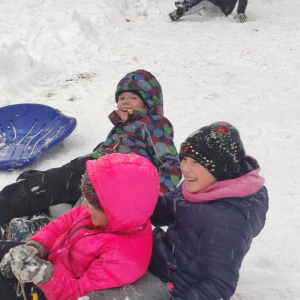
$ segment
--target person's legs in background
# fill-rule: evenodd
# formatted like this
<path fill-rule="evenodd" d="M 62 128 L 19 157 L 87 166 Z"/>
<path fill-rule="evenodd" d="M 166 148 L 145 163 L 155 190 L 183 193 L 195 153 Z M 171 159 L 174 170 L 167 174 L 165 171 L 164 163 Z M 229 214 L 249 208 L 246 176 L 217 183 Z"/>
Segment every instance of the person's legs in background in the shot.
<path fill-rule="evenodd" d="M 8 223 L 11 219 L 21 217 L 33 215 L 43 211 L 47 211 L 50 206 L 62 203 L 66 203 L 75 204 L 81 195 L 80 187 L 81 183 L 81 178 L 85 170 L 86 159 L 82 160 L 75 160 L 61 167 L 50 169 L 46 171 L 38 171 L 32 170 L 22 173 L 18 178 L 16 182 L 5 187 L 0 192 L 0 238 L 6 236 L 4 233 L 8 227 Z"/>

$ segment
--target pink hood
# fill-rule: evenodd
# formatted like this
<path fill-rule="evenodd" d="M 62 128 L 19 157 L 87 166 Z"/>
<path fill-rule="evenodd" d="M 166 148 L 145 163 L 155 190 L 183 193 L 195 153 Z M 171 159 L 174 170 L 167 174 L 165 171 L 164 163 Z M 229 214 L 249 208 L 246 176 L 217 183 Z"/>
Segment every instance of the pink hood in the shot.
<path fill-rule="evenodd" d="M 187 200 L 194 203 L 203 203 L 216 200 L 223 198 L 227 198 L 244 197 L 252 195 L 259 191 L 259 189 L 263 186 L 265 179 L 259 175 L 260 168 L 259 168 L 250 172 L 245 175 L 235 179 L 226 180 L 218 182 L 208 187 L 197 193 L 191 193 L 187 191 L 185 181 L 183 184 L 183 194 L 185 198 L 184 200 Z"/>
<path fill-rule="evenodd" d="M 144 225 L 153 212 L 157 202 L 152 199 L 157 199 L 159 192 L 159 179 L 157 171 L 153 165 L 145 158 L 134 154 L 124 154 L 114 153 L 116 154 L 107 155 L 97 160 L 87 161 L 86 168 L 90 179 L 93 185 L 101 204 L 108 219 L 108 226 L 105 231 L 116 232 L 120 231 L 135 230 Z"/>

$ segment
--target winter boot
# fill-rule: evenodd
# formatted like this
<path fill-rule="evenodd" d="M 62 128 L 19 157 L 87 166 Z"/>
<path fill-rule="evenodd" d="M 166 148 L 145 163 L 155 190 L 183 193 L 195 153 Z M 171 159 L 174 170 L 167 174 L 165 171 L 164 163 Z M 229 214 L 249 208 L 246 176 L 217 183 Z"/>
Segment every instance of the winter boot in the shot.
<path fill-rule="evenodd" d="M 11 220 L 9 224 L 8 235 L 9 240 L 15 242 L 27 242 L 29 238 L 35 234 L 37 232 L 43 227 L 47 225 L 50 221 L 49 217 L 45 214 L 38 214 L 40 215 L 35 215 L 31 217 L 15 218 Z"/>
<path fill-rule="evenodd" d="M 175 1 L 175 6 L 178 8 L 182 8 L 186 7 L 190 5 L 190 2 L 187 0 L 183 0 L 185 1 Z"/>
<path fill-rule="evenodd" d="M 173 12 L 169 14 L 169 16 L 171 20 L 171 21 L 175 22 L 173 21 L 178 21 L 183 15 L 184 14 L 184 10 L 183 8 L 179 8 Z"/>
<path fill-rule="evenodd" d="M 4 241 L 8 241 L 9 239 L 9 224 L 10 223 L 7 222 L 3 223 L 0 227 L 0 240 Z"/>
<path fill-rule="evenodd" d="M 188 0 L 184 0 L 182 1 L 177 1 L 176 0 L 175 5 L 177 8 L 178 9 L 168 15 L 170 16 L 170 17 L 172 21 L 178 21 L 178 19 L 182 17 L 185 13 L 186 12 L 190 9 L 190 1 Z"/>

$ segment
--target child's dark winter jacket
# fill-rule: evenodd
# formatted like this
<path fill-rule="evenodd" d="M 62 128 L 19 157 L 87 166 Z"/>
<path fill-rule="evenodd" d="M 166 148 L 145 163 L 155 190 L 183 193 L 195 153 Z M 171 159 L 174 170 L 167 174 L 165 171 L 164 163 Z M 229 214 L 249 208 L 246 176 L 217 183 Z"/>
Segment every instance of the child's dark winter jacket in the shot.
<path fill-rule="evenodd" d="M 87 156 L 91 159 L 116 152 L 125 154 L 132 153 L 144 156 L 157 168 L 160 176 L 161 192 L 172 191 L 178 183 L 181 177 L 180 164 L 176 149 L 173 140 L 173 127 L 169 120 L 163 116 L 163 97 L 161 88 L 159 83 L 152 74 L 144 70 L 138 70 L 128 74 L 122 79 L 118 85 L 116 93 L 116 101 L 119 93 L 123 91 L 138 91 L 149 107 L 148 111 L 138 110 L 134 110 L 132 115 L 129 115 L 128 120 L 124 123 L 115 110 L 108 116 L 114 126 L 108 135 L 105 141 L 96 147 L 93 154 Z"/>
<path fill-rule="evenodd" d="M 255 169 L 258 164 L 249 156 L 245 161 L 249 167 L 253 166 L 253 170 L 245 175 L 235 179 L 220 181 L 197 193 L 193 194 L 188 193 L 185 188 L 185 183 L 172 192 L 160 197 L 155 212 L 151 219 L 153 225 L 160 226 L 170 225 L 166 233 L 159 228 L 154 229 L 154 246 L 149 270 L 155 275 L 164 281 L 174 297 L 181 300 L 194 300 L 198 299 L 205 300 L 218 299 L 229 300 L 235 291 L 239 277 L 239 271 L 244 257 L 249 249 L 252 242 L 252 238 L 256 237 L 264 226 L 268 207 L 268 199 L 267 190 L 263 185 L 264 179 L 258 175 L 259 168 Z"/>

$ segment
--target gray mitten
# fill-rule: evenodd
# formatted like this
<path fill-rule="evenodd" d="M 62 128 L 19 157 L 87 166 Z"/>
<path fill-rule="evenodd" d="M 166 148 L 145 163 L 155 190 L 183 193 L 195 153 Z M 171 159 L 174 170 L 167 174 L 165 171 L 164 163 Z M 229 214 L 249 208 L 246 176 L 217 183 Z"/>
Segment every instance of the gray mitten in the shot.
<path fill-rule="evenodd" d="M 8 279 L 12 279 L 14 276 L 14 275 L 11 268 L 11 258 L 9 253 L 6 253 L 3 258 L 0 264 L 0 269 L 1 273 L 4 277 Z"/>
<path fill-rule="evenodd" d="M 3 258 L 0 264 L 0 269 L 1 273 L 4 277 L 8 279 L 12 279 L 14 277 L 14 273 L 12 272 L 11 263 L 11 258 L 10 253 L 6 253 Z M 29 246 L 28 249 L 28 251 L 33 253 L 37 253 L 38 251 L 35 247 Z M 24 247 L 22 246 L 16 246 L 19 247 Z"/>
<path fill-rule="evenodd" d="M 10 250 L 12 272 L 15 274 L 16 278 L 20 279 L 22 283 L 23 282 L 32 282 L 37 285 L 41 285 L 48 281 L 51 277 L 53 272 L 53 267 L 51 263 L 44 260 L 40 258 L 34 253 L 29 249 L 32 247 L 26 246 L 18 246 Z"/>

